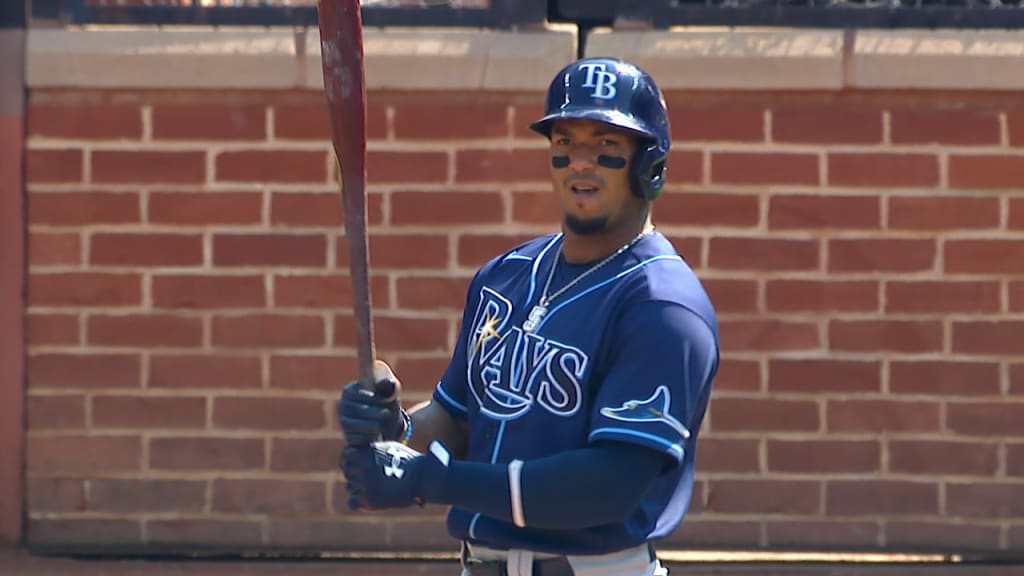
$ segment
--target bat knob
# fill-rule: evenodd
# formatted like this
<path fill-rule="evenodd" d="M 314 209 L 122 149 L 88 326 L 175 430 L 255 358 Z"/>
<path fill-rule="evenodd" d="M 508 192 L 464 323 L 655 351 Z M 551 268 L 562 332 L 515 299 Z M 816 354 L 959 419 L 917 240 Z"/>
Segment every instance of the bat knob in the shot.
<path fill-rule="evenodd" d="M 401 389 L 401 384 L 390 367 L 384 362 L 380 360 L 375 360 L 374 365 L 374 393 L 379 397 L 389 400 L 397 398 Z"/>

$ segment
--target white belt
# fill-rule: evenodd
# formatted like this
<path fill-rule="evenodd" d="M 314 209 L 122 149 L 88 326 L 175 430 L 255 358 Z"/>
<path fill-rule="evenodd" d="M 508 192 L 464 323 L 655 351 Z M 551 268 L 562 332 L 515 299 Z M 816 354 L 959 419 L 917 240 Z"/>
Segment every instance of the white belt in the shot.
<path fill-rule="evenodd" d="M 575 576 L 663 576 L 668 574 L 667 569 L 663 567 L 657 559 L 652 560 L 649 545 L 644 544 L 612 553 L 597 555 L 567 555 L 566 557 L 572 567 Z M 509 576 L 531 576 L 532 563 L 534 559 L 556 558 L 561 555 L 519 549 L 505 550 L 495 549 L 465 542 L 467 557 L 483 561 L 502 561 L 506 563 Z"/>

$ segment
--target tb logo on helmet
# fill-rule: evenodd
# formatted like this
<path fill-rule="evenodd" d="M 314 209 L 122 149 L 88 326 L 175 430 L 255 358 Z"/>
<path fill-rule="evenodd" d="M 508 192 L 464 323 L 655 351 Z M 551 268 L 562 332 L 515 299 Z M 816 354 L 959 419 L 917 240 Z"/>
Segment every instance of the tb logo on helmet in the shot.
<path fill-rule="evenodd" d="M 586 71 L 585 81 L 581 86 L 585 88 L 593 88 L 592 97 L 608 100 L 615 98 L 617 91 L 615 85 L 618 77 L 613 73 L 607 71 L 604 63 L 588 63 L 580 66 L 579 68 Z"/>

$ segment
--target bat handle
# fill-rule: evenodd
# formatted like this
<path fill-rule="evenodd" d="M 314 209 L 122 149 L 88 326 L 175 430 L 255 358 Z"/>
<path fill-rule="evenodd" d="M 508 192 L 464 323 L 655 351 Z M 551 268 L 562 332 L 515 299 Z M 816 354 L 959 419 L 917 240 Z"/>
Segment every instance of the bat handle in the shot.
<path fill-rule="evenodd" d="M 345 229 L 349 252 L 349 264 L 353 293 L 353 311 L 355 326 L 359 381 L 364 388 L 372 390 L 377 380 L 374 376 L 374 364 L 376 357 L 374 340 L 369 268 L 368 239 L 366 225 L 365 175 L 342 171 L 342 186 L 343 192 Z M 338 164 L 341 168 L 341 155 L 337 154 Z"/>
<path fill-rule="evenodd" d="M 374 391 L 376 382 L 382 379 L 375 368 L 375 348 L 370 327 L 371 321 L 369 307 L 365 306 L 357 312 L 357 332 L 365 331 L 367 335 L 359 335 L 357 342 L 357 358 L 360 384 L 365 390 Z M 359 316 L 366 316 L 360 319 Z"/>
<path fill-rule="evenodd" d="M 359 383 L 365 390 L 374 391 L 377 380 L 375 376 L 374 365 L 374 360 L 372 356 L 364 356 L 361 352 L 358 357 L 359 367 Z"/>

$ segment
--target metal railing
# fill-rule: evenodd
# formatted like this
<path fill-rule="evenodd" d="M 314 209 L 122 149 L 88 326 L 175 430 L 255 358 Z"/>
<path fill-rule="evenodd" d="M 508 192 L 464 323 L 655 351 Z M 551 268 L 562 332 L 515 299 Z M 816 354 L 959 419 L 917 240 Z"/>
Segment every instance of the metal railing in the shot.
<path fill-rule="evenodd" d="M 850 28 L 1024 28 L 1024 0 L 557 0 L 560 16 L 571 21 L 618 22 L 630 21 L 657 28 L 668 28 L 674 26 L 764 26 Z"/>
<path fill-rule="evenodd" d="M 677 26 L 753 26 L 851 28 L 1024 28 L 1024 0 L 363 0 L 363 21 L 366 26 L 428 26 L 512 29 L 543 26 L 548 21 L 576 23 L 584 27 L 630 24 L 662 29 Z M 254 26 L 317 26 L 315 0 L 31 0 L 31 19 L 68 24 Z"/>
<path fill-rule="evenodd" d="M 317 26 L 316 0 L 32 0 L 32 20 L 55 22 L 63 24 L 141 25 L 260 26 Z M 365 26 L 431 26 L 450 27 L 511 28 L 542 25 L 546 18 L 546 0 L 363 0 L 362 17 Z"/>

